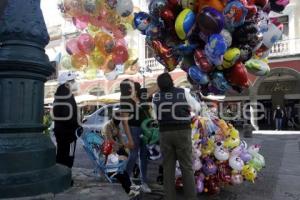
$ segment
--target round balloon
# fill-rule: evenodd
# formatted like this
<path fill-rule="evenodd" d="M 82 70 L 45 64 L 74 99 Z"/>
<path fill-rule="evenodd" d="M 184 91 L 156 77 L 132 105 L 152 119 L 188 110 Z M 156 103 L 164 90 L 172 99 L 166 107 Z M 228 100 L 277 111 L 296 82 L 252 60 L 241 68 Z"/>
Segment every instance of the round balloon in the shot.
<path fill-rule="evenodd" d="M 116 10 L 119 15 L 123 17 L 126 17 L 130 15 L 133 11 L 134 6 L 132 0 L 117 0 L 116 6 Z"/>
<path fill-rule="evenodd" d="M 238 171 L 242 171 L 243 167 L 244 167 L 244 163 L 242 159 L 240 157 L 236 156 L 232 156 L 231 158 L 230 156 L 229 163 L 230 167 L 235 170 Z"/>
<path fill-rule="evenodd" d="M 72 39 L 68 41 L 67 40 L 66 46 L 66 50 L 69 55 L 72 55 L 81 53 L 81 51 L 78 46 L 78 42 L 77 38 L 73 38 L 75 39 Z"/>
<path fill-rule="evenodd" d="M 90 34 L 86 33 L 84 33 L 80 35 L 77 40 L 78 44 L 78 46 L 81 51 L 82 52 L 86 54 L 89 54 L 95 47 L 95 43 L 93 38 Z"/>
<path fill-rule="evenodd" d="M 81 16 L 75 17 L 72 18 L 73 22 L 73 23 L 76 27 L 77 28 L 81 30 L 84 30 L 88 25 L 89 20 L 89 16 L 85 15 Z"/>
<path fill-rule="evenodd" d="M 149 5 L 148 7 L 150 15 L 154 18 L 158 16 L 160 16 L 160 14 L 161 10 L 167 6 L 167 1 L 165 0 L 152 0 Z"/>
<path fill-rule="evenodd" d="M 115 46 L 115 42 L 112 36 L 108 34 L 103 32 L 98 32 L 94 39 L 95 40 L 95 44 L 100 52 L 106 55 L 110 54 Z"/>
<path fill-rule="evenodd" d="M 134 14 L 134 22 L 133 20 L 134 26 L 135 28 L 142 32 L 142 34 L 146 34 L 146 31 L 150 25 L 151 21 L 151 18 L 149 14 L 145 12 L 139 12 Z"/>
<path fill-rule="evenodd" d="M 248 77 L 247 72 L 243 63 L 239 62 L 238 62 L 226 72 L 226 77 L 229 82 L 235 85 L 243 87 L 249 87 L 249 81 Z"/>
<path fill-rule="evenodd" d="M 209 79 L 206 73 L 202 71 L 196 66 L 191 66 L 193 67 L 190 67 L 188 72 L 190 77 L 198 84 L 203 85 L 207 84 L 209 81 Z"/>
<path fill-rule="evenodd" d="M 232 48 L 228 49 L 225 53 L 223 58 L 223 62 L 222 67 L 218 68 L 221 69 L 226 69 L 231 67 L 237 62 L 240 57 L 240 50 L 237 48 Z"/>
<path fill-rule="evenodd" d="M 241 25 L 245 22 L 246 17 L 248 13 L 248 10 L 247 10 L 242 2 L 235 0 L 236 1 L 232 1 L 227 4 L 224 10 L 225 21 L 226 27 L 230 30 Z"/>
<path fill-rule="evenodd" d="M 213 34 L 220 33 L 222 30 L 224 26 L 224 16 L 220 12 L 213 8 L 209 7 L 206 7 L 202 9 L 197 17 L 197 25 L 199 29 L 200 32 L 199 35 L 202 40 L 206 41 L 209 36 Z"/>
<path fill-rule="evenodd" d="M 71 62 L 73 67 L 80 70 L 86 68 L 88 65 L 88 57 L 84 54 L 75 54 L 71 56 Z"/>
<path fill-rule="evenodd" d="M 198 49 L 194 52 L 194 60 L 197 66 L 204 72 L 208 73 L 213 71 L 214 69 L 213 65 L 210 63 L 205 54 L 204 50 Z"/>
<path fill-rule="evenodd" d="M 112 52 L 112 60 L 114 63 L 115 64 L 122 64 L 127 61 L 129 56 L 128 57 L 128 52 L 126 47 L 121 45 L 119 45 L 115 47 Z"/>
<path fill-rule="evenodd" d="M 219 34 L 214 34 L 210 36 L 208 41 L 206 45 L 205 46 L 205 53 L 207 57 L 211 63 L 217 66 L 220 66 L 223 62 L 223 56 L 227 49 L 227 45 L 225 40 L 224 37 Z"/>
<path fill-rule="evenodd" d="M 269 65 L 265 62 L 261 60 L 257 59 L 252 59 L 248 60 L 245 64 L 245 65 L 249 73 L 253 74 L 257 76 L 263 76 L 267 75 L 270 71 L 270 69 Z"/>
<path fill-rule="evenodd" d="M 186 8 L 177 16 L 175 24 L 175 29 L 178 37 L 183 40 L 187 38 L 191 31 L 193 27 L 195 22 L 196 16 L 192 10 L 188 8 Z"/>
<path fill-rule="evenodd" d="M 223 74 L 224 73 L 219 72 L 215 72 L 212 74 L 211 81 L 212 85 L 218 90 L 222 93 L 224 94 L 226 91 L 230 89 L 230 86 L 228 82 L 225 78 Z"/>

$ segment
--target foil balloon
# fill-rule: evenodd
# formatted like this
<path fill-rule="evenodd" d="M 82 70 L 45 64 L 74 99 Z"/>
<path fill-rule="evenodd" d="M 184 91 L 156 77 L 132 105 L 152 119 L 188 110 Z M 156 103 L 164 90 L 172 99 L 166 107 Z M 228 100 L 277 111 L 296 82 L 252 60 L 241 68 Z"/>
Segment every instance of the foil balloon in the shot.
<path fill-rule="evenodd" d="M 83 69 L 87 67 L 88 65 L 88 58 L 85 54 L 79 53 L 81 54 L 75 54 L 71 56 L 71 62 L 73 67 L 77 69 Z"/>
<path fill-rule="evenodd" d="M 201 159 L 195 159 L 193 162 L 193 170 L 196 171 L 200 170 L 202 168 L 202 164 L 200 160 Z"/>
<path fill-rule="evenodd" d="M 197 176 L 196 181 L 196 189 L 198 193 L 202 193 L 204 190 L 204 175 L 203 174 L 199 174 L 201 175 Z"/>
<path fill-rule="evenodd" d="M 161 19 L 163 20 L 165 24 L 165 28 L 172 29 L 175 21 L 176 17 L 173 11 L 168 7 L 167 7 L 163 9 L 160 14 Z"/>
<path fill-rule="evenodd" d="M 252 154 L 252 159 L 250 160 L 248 164 L 253 167 L 256 171 L 261 171 L 262 168 L 265 167 L 265 160 L 263 156 L 258 153 L 257 153 L 253 155 Z"/>
<path fill-rule="evenodd" d="M 229 159 L 229 151 L 222 146 L 217 146 L 214 152 L 214 155 L 217 160 L 221 161 L 225 161 Z"/>
<path fill-rule="evenodd" d="M 66 55 L 62 56 L 62 57 L 59 64 L 60 64 L 61 67 L 65 69 L 71 69 L 72 67 L 71 61 L 71 57 L 69 55 Z"/>
<path fill-rule="evenodd" d="M 242 174 L 245 179 L 253 183 L 254 183 L 255 179 L 257 175 L 257 171 L 251 166 L 249 165 L 245 165 L 242 170 Z"/>
<path fill-rule="evenodd" d="M 252 53 L 253 49 L 248 45 L 243 45 L 241 46 L 240 47 L 240 61 L 244 63 L 245 62 L 250 59 L 251 59 L 252 55 L 253 57 L 253 51 Z"/>
<path fill-rule="evenodd" d="M 232 149 L 236 147 L 240 144 L 240 138 L 238 137 L 228 137 L 224 142 L 224 147 L 230 149 Z"/>
<path fill-rule="evenodd" d="M 230 89 L 230 86 L 228 82 L 225 78 L 223 74 L 224 73 L 218 72 L 214 72 L 211 77 L 211 82 L 213 86 L 223 94 L 228 90 Z"/>
<path fill-rule="evenodd" d="M 177 17 L 175 23 L 175 30 L 177 34 L 178 37 L 182 40 L 186 39 L 189 35 L 190 34 L 195 22 L 196 16 L 192 10 L 188 8 L 185 8 Z"/>
<path fill-rule="evenodd" d="M 218 168 L 217 167 L 213 160 L 207 157 L 207 158 L 204 159 L 203 162 L 202 170 L 205 175 L 208 176 L 216 174 Z"/>
<path fill-rule="evenodd" d="M 134 6 L 132 0 L 117 0 L 116 7 L 116 12 L 122 17 L 128 17 L 133 11 Z"/>
<path fill-rule="evenodd" d="M 204 183 L 204 192 L 205 192 L 212 195 L 219 194 L 220 192 L 220 185 L 218 180 L 217 177 L 213 176 L 207 178 L 206 179 Z"/>
<path fill-rule="evenodd" d="M 187 41 L 185 44 L 181 44 L 176 46 L 172 48 L 174 54 L 182 56 L 193 54 L 193 53 L 198 46 L 197 44 L 189 44 Z"/>
<path fill-rule="evenodd" d="M 248 72 L 257 76 L 263 76 L 267 75 L 270 71 L 270 68 L 268 64 L 262 60 L 258 59 L 251 59 L 249 60 L 245 63 L 245 67 L 246 66 Z"/>
<path fill-rule="evenodd" d="M 241 54 L 239 49 L 237 48 L 231 48 L 227 50 L 224 55 L 223 60 L 222 66 L 218 67 L 218 69 L 223 70 L 221 69 L 226 69 L 232 67 L 239 59 L 240 58 L 240 54 Z"/>
<path fill-rule="evenodd" d="M 249 87 L 249 81 L 248 77 L 247 72 L 243 63 L 239 62 L 238 62 L 226 72 L 226 77 L 228 81 L 232 84 L 243 87 Z"/>
<path fill-rule="evenodd" d="M 215 9 L 220 12 L 224 12 L 223 11 L 227 2 L 227 0 L 197 0 L 198 4 L 198 8 L 200 12 L 203 8 L 207 7 L 211 7 Z"/>
<path fill-rule="evenodd" d="M 157 16 L 160 16 L 160 12 L 167 6 L 167 1 L 165 0 L 152 0 L 149 5 L 148 7 L 150 15 L 154 18 Z"/>
<path fill-rule="evenodd" d="M 248 10 L 247 10 L 242 2 L 237 0 L 235 0 L 228 3 L 227 4 L 224 10 L 224 14 L 226 27 L 230 30 L 243 24 L 244 24 L 246 17 L 248 13 Z"/>
<path fill-rule="evenodd" d="M 88 25 L 89 20 L 89 16 L 85 15 L 81 16 L 75 17 L 72 18 L 73 23 L 76 27 L 77 28 L 81 30 L 84 30 Z"/>
<path fill-rule="evenodd" d="M 181 69 L 187 73 L 188 73 L 190 67 L 194 65 L 195 65 L 195 63 L 194 59 L 189 56 L 183 56 L 182 63 L 181 61 L 180 67 Z"/>
<path fill-rule="evenodd" d="M 259 152 L 259 151 L 261 147 L 260 145 L 256 144 L 255 145 L 251 145 L 248 149 L 248 152 L 253 155 Z"/>
<path fill-rule="evenodd" d="M 118 45 L 117 47 L 116 45 L 112 52 L 112 60 L 116 65 L 118 64 L 122 64 L 127 61 L 129 57 L 128 52 L 126 47 L 121 45 Z"/>
<path fill-rule="evenodd" d="M 219 34 L 214 34 L 210 36 L 208 41 L 206 45 L 205 46 L 205 53 L 209 61 L 213 64 L 217 66 L 221 65 L 223 62 L 223 56 L 227 49 L 227 45 L 225 40 L 224 37 Z"/>
<path fill-rule="evenodd" d="M 243 25 L 236 28 L 232 34 L 233 40 L 233 45 L 238 47 L 239 46 L 249 45 L 252 49 L 253 50 L 257 48 L 262 44 L 263 36 L 259 29 L 259 28 L 256 23 L 249 21 L 248 23 L 248 21 L 243 24 Z"/>
<path fill-rule="evenodd" d="M 233 169 L 237 171 L 242 171 L 242 170 L 244 166 L 244 161 L 238 156 L 231 156 L 229 160 L 229 166 Z"/>
<path fill-rule="evenodd" d="M 215 34 L 217 34 L 221 32 L 224 26 L 224 16 L 220 12 L 215 9 L 211 7 L 204 7 L 200 12 L 197 17 L 197 25 L 199 29 L 200 32 L 199 35 L 202 40 L 207 41 L 207 39 L 210 35 Z"/>
<path fill-rule="evenodd" d="M 96 49 L 95 50 L 91 52 L 89 56 L 90 56 L 90 64 L 95 67 L 98 67 L 104 64 L 105 60 L 105 55 Z"/>
<path fill-rule="evenodd" d="M 105 55 L 111 54 L 115 46 L 115 42 L 112 36 L 108 34 L 103 32 L 98 32 L 94 39 L 95 40 L 95 44 L 99 51 Z"/>
<path fill-rule="evenodd" d="M 180 2 L 182 7 L 184 8 L 188 8 L 192 10 L 195 10 L 196 8 L 196 0 L 181 0 Z"/>
<path fill-rule="evenodd" d="M 194 59 L 195 63 L 201 70 L 202 71 L 208 73 L 213 71 L 214 70 L 214 66 L 211 64 L 207 58 L 205 53 L 204 50 L 198 49 L 196 51 L 195 49 L 194 55 Z"/>
<path fill-rule="evenodd" d="M 95 43 L 93 38 L 90 34 L 84 33 L 80 35 L 77 40 L 78 44 L 78 47 L 81 51 L 82 52 L 86 54 L 89 54 L 95 47 Z"/>
<path fill-rule="evenodd" d="M 271 22 L 268 26 L 268 31 L 263 33 L 263 41 L 262 41 L 264 45 L 268 48 L 270 48 L 281 38 L 283 33 L 282 31 L 279 27 L 272 23 Z"/>
<path fill-rule="evenodd" d="M 196 66 L 192 66 L 191 68 L 190 66 L 188 73 L 189 75 L 193 80 L 194 81 L 198 84 L 200 85 L 204 85 L 208 83 L 209 81 L 209 79 L 206 73 L 202 71 Z"/>
<path fill-rule="evenodd" d="M 221 35 L 223 36 L 226 42 L 228 48 L 229 47 L 232 45 L 232 38 L 231 34 L 228 30 L 224 29 L 223 29 L 220 34 Z"/>
<path fill-rule="evenodd" d="M 218 169 L 217 176 L 220 181 L 226 184 L 229 184 L 231 181 L 231 169 L 228 164 L 227 162 L 223 162 L 218 165 Z"/>
<path fill-rule="evenodd" d="M 72 55 L 81 53 L 81 51 L 78 46 L 78 42 L 77 38 L 73 38 L 75 39 L 72 39 L 68 41 L 67 40 L 66 46 L 66 50 L 69 55 Z"/>
<path fill-rule="evenodd" d="M 214 141 L 211 139 L 209 139 L 206 144 L 202 145 L 201 152 L 201 153 L 203 157 L 208 156 L 213 154 L 215 149 Z"/>
<path fill-rule="evenodd" d="M 150 25 L 151 21 L 151 18 L 149 14 L 145 12 L 139 12 L 134 14 L 134 22 L 133 20 L 134 27 L 140 31 L 141 31 L 141 33 L 145 35 L 146 33 L 146 31 Z"/>
<path fill-rule="evenodd" d="M 151 42 L 152 46 L 157 56 L 158 61 L 164 65 L 168 71 L 171 71 L 175 69 L 179 62 L 177 58 L 172 54 L 172 49 L 168 47 L 166 47 L 163 43 L 158 40 L 154 40 L 152 41 Z"/>
<path fill-rule="evenodd" d="M 242 184 L 244 179 L 242 175 L 240 174 L 235 173 L 237 174 L 232 174 L 231 179 L 231 184 L 235 185 L 239 185 Z"/>

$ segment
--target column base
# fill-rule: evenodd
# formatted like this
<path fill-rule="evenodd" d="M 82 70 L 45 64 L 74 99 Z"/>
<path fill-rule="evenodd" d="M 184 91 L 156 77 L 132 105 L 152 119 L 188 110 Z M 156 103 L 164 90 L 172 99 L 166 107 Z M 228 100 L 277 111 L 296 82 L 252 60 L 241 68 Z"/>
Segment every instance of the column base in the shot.
<path fill-rule="evenodd" d="M 70 169 L 61 165 L 56 165 L 52 167 L 47 169 L 46 169 L 24 173 L 12 174 L 0 174 L 0 198 L 6 198 L 21 197 L 32 196 L 47 193 L 58 193 L 63 191 L 69 188 L 71 184 L 71 173 Z"/>

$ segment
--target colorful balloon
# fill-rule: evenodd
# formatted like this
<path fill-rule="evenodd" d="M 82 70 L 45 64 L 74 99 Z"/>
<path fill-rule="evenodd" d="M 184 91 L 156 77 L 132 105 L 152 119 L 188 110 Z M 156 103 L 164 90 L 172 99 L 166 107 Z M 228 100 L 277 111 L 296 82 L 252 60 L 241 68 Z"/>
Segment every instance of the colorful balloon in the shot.
<path fill-rule="evenodd" d="M 232 84 L 243 87 L 249 87 L 249 82 L 250 82 L 248 78 L 247 72 L 243 63 L 239 62 L 238 62 L 226 72 L 226 77 L 228 81 Z"/>
<path fill-rule="evenodd" d="M 84 33 L 80 35 L 77 40 L 78 44 L 78 47 L 81 51 L 82 52 L 86 54 L 89 54 L 95 47 L 95 43 L 93 38 L 90 34 L 86 33 Z"/>
<path fill-rule="evenodd" d="M 224 26 L 224 16 L 220 12 L 215 9 L 211 7 L 206 7 L 202 9 L 197 17 L 197 25 L 199 29 L 200 32 L 199 35 L 202 40 L 207 41 L 207 39 L 210 35 L 215 34 L 217 34 L 221 32 Z"/>
<path fill-rule="evenodd" d="M 208 73 L 213 71 L 214 70 L 214 66 L 210 63 L 205 54 L 204 50 L 198 49 L 194 52 L 194 59 L 195 63 L 201 70 L 202 71 Z"/>
<path fill-rule="evenodd" d="M 196 182 L 196 188 L 198 193 L 202 193 L 204 190 L 204 175 L 202 174 L 198 176 L 197 175 Z"/>
<path fill-rule="evenodd" d="M 222 146 L 217 146 L 214 152 L 214 156 L 215 156 L 217 160 L 221 161 L 225 161 L 229 159 L 229 151 Z"/>
<path fill-rule="evenodd" d="M 240 174 L 232 174 L 231 179 L 231 183 L 234 185 L 238 185 L 242 184 L 244 179 L 242 175 Z"/>
<path fill-rule="evenodd" d="M 133 11 L 134 6 L 132 0 L 117 0 L 116 7 L 116 12 L 122 17 L 128 17 Z"/>
<path fill-rule="evenodd" d="M 212 85 L 219 91 L 223 94 L 228 90 L 230 89 L 230 86 L 228 82 L 225 78 L 223 74 L 224 73 L 219 72 L 215 72 L 212 74 L 211 81 Z"/>
<path fill-rule="evenodd" d="M 200 12 L 203 8 L 207 7 L 211 7 L 219 11 L 219 12 L 223 12 L 224 9 L 227 2 L 227 0 L 198 0 L 198 8 Z"/>
<path fill-rule="evenodd" d="M 245 179 L 253 183 L 254 183 L 255 179 L 257 175 L 257 171 L 251 166 L 249 165 L 245 165 L 242 170 L 242 174 Z"/>
<path fill-rule="evenodd" d="M 242 171 L 243 167 L 244 167 L 244 163 L 242 159 L 238 156 L 231 156 L 229 160 L 229 166 L 233 169 L 237 171 Z"/>
<path fill-rule="evenodd" d="M 190 34 L 195 22 L 196 16 L 192 10 L 188 8 L 186 8 L 177 16 L 175 24 L 175 29 L 178 37 L 182 40 L 186 39 L 188 36 Z"/>
<path fill-rule="evenodd" d="M 220 192 L 220 185 L 219 181 L 216 176 L 212 176 L 207 178 L 206 179 L 204 183 L 204 192 L 205 192 L 212 195 L 219 194 Z"/>
<path fill-rule="evenodd" d="M 98 32 L 94 39 L 95 40 L 95 44 L 99 51 L 105 55 L 107 55 L 111 53 L 115 46 L 115 42 L 112 36 L 104 32 Z"/>
<path fill-rule="evenodd" d="M 205 47 L 205 53 L 209 61 L 213 64 L 217 66 L 220 66 L 223 62 L 223 56 L 227 49 L 227 45 L 225 40 L 224 37 L 219 34 L 214 34 L 210 36 L 208 41 Z"/>
<path fill-rule="evenodd" d="M 75 54 L 71 56 L 71 62 L 73 67 L 80 70 L 86 68 L 88 65 L 88 58 L 85 54 L 79 53 L 81 54 Z"/>
<path fill-rule="evenodd" d="M 81 51 L 78 46 L 78 42 L 77 38 L 73 38 L 75 39 L 72 39 L 68 41 L 67 40 L 66 46 L 66 50 L 69 55 L 72 55 L 81 53 Z"/>
<path fill-rule="evenodd" d="M 245 63 L 245 67 L 246 66 L 248 72 L 257 76 L 263 76 L 267 75 L 270 71 L 270 68 L 268 64 L 262 60 L 256 59 L 251 59 L 249 60 Z"/>
<path fill-rule="evenodd" d="M 237 62 L 240 57 L 240 50 L 237 48 L 232 48 L 228 49 L 225 53 L 223 58 L 223 62 L 222 66 L 221 66 L 217 69 L 223 70 L 221 69 L 226 69 L 231 67 Z"/>
<path fill-rule="evenodd" d="M 72 19 L 73 23 L 76 27 L 77 28 L 81 30 L 84 30 L 88 25 L 89 20 L 89 16 L 87 15 L 82 15 L 84 16 L 73 17 Z"/>
<path fill-rule="evenodd" d="M 210 176 L 216 174 L 217 170 L 217 167 L 213 160 L 209 158 L 205 158 L 203 161 L 203 164 L 202 169 L 203 173 L 207 176 Z"/>
<path fill-rule="evenodd" d="M 218 169 L 217 176 L 219 180 L 223 183 L 228 184 L 231 182 L 231 169 L 228 164 L 228 162 L 223 162 L 218 165 Z"/>
<path fill-rule="evenodd" d="M 154 18 L 157 16 L 160 16 L 160 12 L 167 6 L 167 1 L 165 0 L 152 0 L 149 5 L 148 7 L 150 15 Z"/>
<path fill-rule="evenodd" d="M 209 81 L 209 79 L 206 73 L 202 71 L 196 66 L 192 66 L 191 68 L 190 66 L 188 73 L 189 75 L 193 80 L 194 81 L 198 84 L 200 85 L 204 85 L 208 83 Z"/>
<path fill-rule="evenodd" d="M 245 22 L 246 17 L 248 13 L 248 11 L 245 7 L 243 3 L 237 0 L 235 0 L 228 3 L 227 4 L 224 10 L 224 14 L 226 27 L 230 30 L 231 30 L 241 25 Z"/>
<path fill-rule="evenodd" d="M 122 64 L 127 61 L 129 57 L 128 52 L 126 47 L 121 45 L 118 45 L 117 47 L 116 45 L 112 52 L 112 60 L 116 65 L 118 64 Z"/>
<path fill-rule="evenodd" d="M 268 31 L 263 33 L 263 43 L 266 47 L 270 49 L 282 36 L 283 32 L 282 31 L 279 27 L 272 23 L 271 22 L 268 26 Z"/>
<path fill-rule="evenodd" d="M 229 47 L 232 45 L 232 38 L 231 34 L 228 30 L 224 29 L 223 29 L 220 34 L 221 35 L 223 36 L 226 42 L 228 48 Z"/>

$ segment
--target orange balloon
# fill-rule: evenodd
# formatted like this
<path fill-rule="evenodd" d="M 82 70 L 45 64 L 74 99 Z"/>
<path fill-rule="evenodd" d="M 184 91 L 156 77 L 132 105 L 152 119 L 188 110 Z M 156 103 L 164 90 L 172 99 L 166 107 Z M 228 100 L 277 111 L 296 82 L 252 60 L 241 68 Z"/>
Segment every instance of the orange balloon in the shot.
<path fill-rule="evenodd" d="M 112 36 L 106 33 L 102 32 L 99 32 L 95 37 L 95 44 L 99 51 L 104 54 L 107 55 L 111 53 L 112 53 L 113 47 L 114 49 L 115 44 L 114 40 Z"/>
<path fill-rule="evenodd" d="M 227 3 L 227 0 L 198 0 L 198 8 L 199 12 L 205 7 L 210 7 L 214 8 L 220 12 L 224 12 L 223 11 Z"/>
<path fill-rule="evenodd" d="M 75 54 L 71 56 L 71 63 L 73 67 L 79 70 L 86 68 L 88 65 L 88 59 L 86 55 L 84 54 Z"/>

